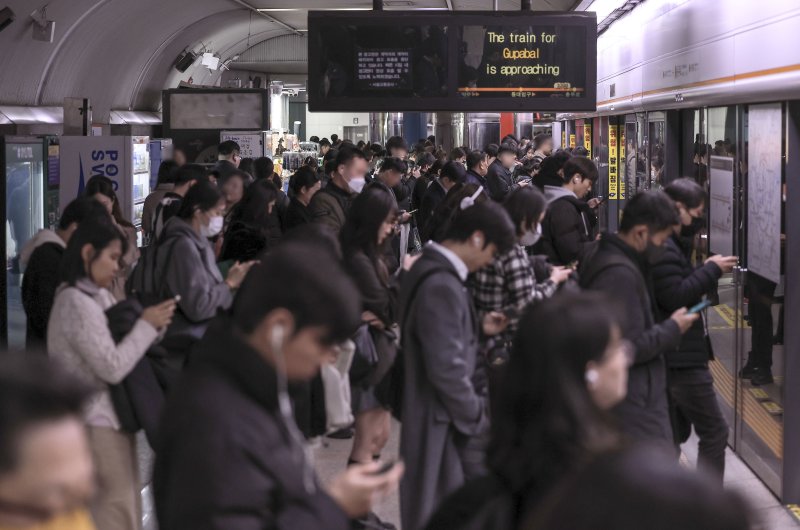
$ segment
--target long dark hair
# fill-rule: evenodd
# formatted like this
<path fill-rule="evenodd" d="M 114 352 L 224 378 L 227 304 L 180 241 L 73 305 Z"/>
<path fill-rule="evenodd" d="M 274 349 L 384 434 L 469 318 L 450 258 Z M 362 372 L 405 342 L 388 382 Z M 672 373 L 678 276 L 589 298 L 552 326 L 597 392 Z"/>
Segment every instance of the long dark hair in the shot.
<path fill-rule="evenodd" d="M 126 254 L 128 245 L 127 239 L 119 229 L 112 224 L 109 217 L 108 222 L 101 222 L 97 220 L 88 220 L 81 222 L 69 241 L 61 262 L 60 273 L 60 280 L 73 287 L 77 281 L 88 276 L 87 268 L 83 261 L 82 250 L 86 244 L 90 244 L 95 252 L 92 263 L 98 258 L 103 250 L 116 240 L 120 241 L 122 254 Z"/>
<path fill-rule="evenodd" d="M 112 200 L 112 216 L 119 225 L 131 228 L 135 226 L 131 222 L 124 218 L 122 212 L 120 204 L 114 189 L 113 181 L 107 177 L 100 175 L 96 175 L 87 180 L 84 190 L 84 195 L 90 197 L 98 194 L 102 194 Z"/>
<path fill-rule="evenodd" d="M 512 352 L 497 397 L 497 407 L 493 407 L 492 438 L 488 454 L 490 468 L 512 491 L 530 501 L 538 501 L 547 488 L 592 454 L 614 447 L 618 442 L 618 435 L 605 414 L 594 402 L 585 383 L 586 364 L 590 361 L 600 361 L 609 345 L 615 320 L 607 309 L 611 303 L 598 293 L 562 294 L 533 306 L 524 313 L 520 321 Z"/>
<path fill-rule="evenodd" d="M 378 247 L 377 240 L 378 232 L 381 226 L 389 216 L 397 212 L 395 200 L 390 193 L 377 186 L 370 186 L 357 196 L 347 214 L 346 220 L 340 235 L 343 254 L 347 256 L 359 251 L 364 253 L 380 271 L 385 272 L 385 266 L 382 260 L 381 253 L 382 247 Z"/>
<path fill-rule="evenodd" d="M 278 191 L 274 184 L 269 179 L 260 179 L 255 182 L 246 188 L 242 199 L 233 209 L 230 220 L 231 225 L 236 222 L 242 222 L 249 225 L 257 226 L 265 230 L 268 228 L 269 218 L 268 207 L 269 203 L 277 201 Z"/>
<path fill-rule="evenodd" d="M 199 210 L 205 212 L 210 210 L 220 203 L 222 196 L 219 189 L 206 180 L 200 180 L 195 185 L 191 186 L 182 201 L 176 216 L 186 221 L 191 219 L 195 211 Z"/>
<path fill-rule="evenodd" d="M 524 230 L 538 223 L 539 219 L 546 208 L 546 200 L 543 194 L 537 189 L 529 187 L 522 187 L 514 190 L 509 195 L 504 201 L 503 206 L 509 214 L 514 225 L 516 234 L 521 237 L 525 233 L 520 233 L 520 229 Z"/>

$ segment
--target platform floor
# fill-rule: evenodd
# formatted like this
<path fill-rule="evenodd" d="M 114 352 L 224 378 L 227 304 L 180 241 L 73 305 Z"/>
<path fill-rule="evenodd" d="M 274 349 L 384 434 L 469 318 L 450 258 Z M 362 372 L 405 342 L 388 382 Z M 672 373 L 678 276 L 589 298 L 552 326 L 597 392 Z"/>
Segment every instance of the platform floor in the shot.
<path fill-rule="evenodd" d="M 739 491 L 748 499 L 756 513 L 760 526 L 755 530 L 800 530 L 800 523 L 776 498 L 741 460 L 738 456 L 728 449 L 726 455 L 725 487 Z M 350 450 L 351 440 L 335 440 L 326 438 L 314 449 L 315 465 L 320 479 L 324 483 L 337 473 L 344 469 Z M 374 510 L 381 519 L 395 524 L 399 527 L 399 499 L 396 493 L 383 500 Z M 157 524 L 152 505 L 149 484 L 143 489 L 144 507 L 144 530 L 157 530 Z M 152 464 L 152 453 L 141 436 L 139 449 L 142 477 L 149 483 L 149 475 Z M 394 423 L 391 437 L 383 456 L 386 459 L 396 459 L 398 455 L 399 423 Z M 695 467 L 697 448 L 697 439 L 693 436 L 683 447 L 683 462 L 690 467 Z"/>

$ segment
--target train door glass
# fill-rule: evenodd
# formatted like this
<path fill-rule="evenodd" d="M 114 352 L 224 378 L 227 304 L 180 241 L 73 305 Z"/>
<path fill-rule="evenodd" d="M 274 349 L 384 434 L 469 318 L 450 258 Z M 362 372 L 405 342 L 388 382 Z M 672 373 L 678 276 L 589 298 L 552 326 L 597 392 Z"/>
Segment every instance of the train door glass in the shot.
<path fill-rule="evenodd" d="M 740 111 L 740 140 L 733 154 L 738 150 L 744 200 L 742 204 L 743 234 L 740 240 L 744 242 L 739 253 L 742 264 L 743 290 L 740 309 L 745 320 L 740 327 L 739 364 L 743 370 L 755 369 L 752 379 L 746 374 L 738 379 L 739 393 L 737 416 L 740 434 L 737 449 L 745 460 L 776 493 L 780 494 L 782 474 L 783 445 L 784 365 L 783 333 L 784 235 L 783 221 L 785 205 L 782 191 L 785 180 L 785 112 L 781 103 L 750 105 Z M 722 148 L 731 151 L 731 144 L 727 135 L 723 140 Z"/>
<path fill-rule="evenodd" d="M 649 165 L 647 169 L 649 177 L 647 189 L 660 189 L 662 186 L 666 156 L 666 116 L 664 112 L 649 112 L 648 118 L 647 156 L 649 161 Z"/>
<path fill-rule="evenodd" d="M 604 200 L 597 209 L 599 228 L 602 231 L 616 230 L 617 225 L 612 206 L 609 200 L 609 117 L 601 117 L 593 119 L 592 130 L 592 158 L 598 169 L 598 180 L 594 187 L 594 196 L 602 196 Z"/>
<path fill-rule="evenodd" d="M 26 243 L 43 227 L 44 188 L 44 142 L 39 139 L 33 139 L 29 142 L 16 142 L 10 141 L 5 144 L 6 176 L 6 236 L 7 326 L 8 347 L 13 350 L 25 348 L 26 321 L 21 298 L 21 285 L 23 266 L 20 255 Z"/>

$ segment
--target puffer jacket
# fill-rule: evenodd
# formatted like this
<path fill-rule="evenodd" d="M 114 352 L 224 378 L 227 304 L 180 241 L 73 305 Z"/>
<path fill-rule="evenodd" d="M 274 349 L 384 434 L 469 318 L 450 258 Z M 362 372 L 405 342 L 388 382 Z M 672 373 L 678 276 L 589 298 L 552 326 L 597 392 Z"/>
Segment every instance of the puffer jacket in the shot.
<path fill-rule="evenodd" d="M 660 322 L 668 319 L 673 312 L 682 307 L 690 307 L 700 302 L 703 296 L 712 292 L 722 274 L 721 270 L 715 263 L 708 263 L 697 268 L 692 266 L 689 258 L 691 246 L 683 243 L 678 236 L 674 235 L 666 242 L 664 254 L 658 264 L 652 266 L 651 271 Z M 684 335 L 677 350 L 667 352 L 665 356 L 668 368 L 705 367 L 710 357 L 704 336 L 705 332 L 702 319 L 698 319 Z"/>

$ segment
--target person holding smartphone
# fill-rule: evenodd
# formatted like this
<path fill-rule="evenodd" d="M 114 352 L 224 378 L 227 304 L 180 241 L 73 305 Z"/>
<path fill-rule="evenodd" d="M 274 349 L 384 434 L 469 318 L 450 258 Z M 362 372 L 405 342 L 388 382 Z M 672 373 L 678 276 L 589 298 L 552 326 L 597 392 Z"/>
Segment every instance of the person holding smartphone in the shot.
<path fill-rule="evenodd" d="M 673 426 L 674 441 L 677 446 L 688 440 L 693 425 L 699 439 L 698 467 L 707 471 L 722 483 L 725 465 L 725 451 L 728 435 L 728 427 L 718 404 L 708 363 L 712 356 L 706 338 L 707 332 L 703 319 L 697 319 L 683 336 L 678 349 L 668 352 L 665 357 L 668 369 L 668 389 L 671 406 L 670 414 Z M 691 255 L 694 248 L 695 235 L 705 227 L 704 210 L 706 194 L 701 186 L 691 179 L 681 178 L 671 183 L 663 189 L 675 203 L 679 212 L 681 224 L 675 226 L 673 233 L 665 244 L 663 257 L 652 268 L 656 303 L 660 311 L 660 320 L 666 320 L 675 309 L 696 305 L 704 297 L 716 290 L 717 283 L 722 274 L 731 272 L 737 261 L 737 256 L 712 256 L 696 269 L 691 262 Z"/>

